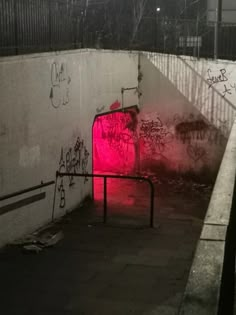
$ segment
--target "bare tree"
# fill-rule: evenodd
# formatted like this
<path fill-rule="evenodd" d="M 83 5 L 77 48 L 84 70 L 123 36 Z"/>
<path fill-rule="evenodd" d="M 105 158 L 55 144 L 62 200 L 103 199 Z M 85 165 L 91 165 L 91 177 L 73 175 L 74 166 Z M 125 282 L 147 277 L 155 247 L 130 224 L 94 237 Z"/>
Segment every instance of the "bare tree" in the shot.
<path fill-rule="evenodd" d="M 130 41 L 130 45 L 131 47 L 136 37 L 140 24 L 142 20 L 147 2 L 147 0 L 132 0 L 133 21 L 133 27 Z"/>

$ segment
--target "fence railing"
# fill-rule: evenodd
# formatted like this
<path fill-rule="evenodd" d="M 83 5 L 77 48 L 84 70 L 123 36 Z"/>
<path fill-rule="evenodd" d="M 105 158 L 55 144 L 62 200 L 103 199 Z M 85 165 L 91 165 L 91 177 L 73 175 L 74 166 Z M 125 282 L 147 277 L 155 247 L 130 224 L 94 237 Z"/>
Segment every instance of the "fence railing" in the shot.
<path fill-rule="evenodd" d="M 95 48 L 150 51 L 171 54 L 178 54 L 210 58 L 214 58 L 214 37 L 215 25 L 207 23 L 206 19 L 196 20 L 191 20 L 160 18 L 156 16 L 143 16 L 139 23 L 135 27 L 130 11 L 125 14 L 120 14 L 117 21 L 116 13 L 110 1 L 102 1 L 99 6 L 90 6 L 78 5 L 82 1 L 42 0 L 0 0 L 0 56 L 16 55 L 21 54 L 79 48 Z M 226 59 L 236 59 L 236 42 L 235 38 L 236 24 L 226 24 L 220 23 L 218 35 L 218 57 Z"/>
<path fill-rule="evenodd" d="M 103 223 L 106 224 L 107 222 L 107 209 L 108 211 L 107 202 L 107 179 L 122 179 L 140 181 L 140 180 L 144 181 L 148 183 L 150 187 L 150 219 L 149 224 L 152 229 L 154 226 L 154 192 L 155 194 L 154 186 L 153 182 L 148 178 L 146 177 L 128 176 L 118 175 L 96 174 L 89 174 L 69 173 L 57 172 L 56 174 L 56 178 L 55 191 L 56 193 L 56 189 L 57 181 L 58 177 L 75 177 L 96 178 L 103 178 L 104 182 L 104 195 L 103 199 L 104 203 L 103 214 Z M 54 219 L 55 203 L 56 194 L 54 194 L 54 202 L 53 207 L 52 220 Z"/>
<path fill-rule="evenodd" d="M 155 66 L 178 90 L 188 101 L 196 107 L 199 111 L 212 125 L 216 127 L 225 138 L 229 138 L 228 137 L 236 116 L 236 106 L 228 100 L 227 95 L 217 90 L 214 86 L 210 86 L 208 81 L 204 77 L 204 73 L 199 73 L 194 67 L 194 63 L 191 63 L 191 58 L 183 58 L 183 56 L 179 56 L 148 52 L 142 55 L 146 56 Z"/>

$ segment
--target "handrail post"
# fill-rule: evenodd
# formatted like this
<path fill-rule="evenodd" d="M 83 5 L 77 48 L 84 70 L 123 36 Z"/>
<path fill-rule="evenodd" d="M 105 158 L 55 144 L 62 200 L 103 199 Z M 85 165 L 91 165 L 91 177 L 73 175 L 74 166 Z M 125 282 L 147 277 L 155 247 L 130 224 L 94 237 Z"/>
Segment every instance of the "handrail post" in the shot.
<path fill-rule="evenodd" d="M 113 178 L 117 179 L 121 178 L 124 179 L 141 180 L 149 183 L 150 187 L 150 224 L 149 224 L 151 228 L 154 228 L 154 201 L 155 191 L 153 183 L 149 178 L 141 177 L 127 176 L 115 175 L 95 174 L 89 174 L 69 173 L 63 173 L 57 172 L 56 175 L 57 177 L 70 176 L 80 177 L 97 178 L 95 177 L 104 179 L 104 199 L 103 197 L 104 202 L 103 221 L 104 224 L 108 223 L 107 222 L 107 179 L 109 178 Z"/>
<path fill-rule="evenodd" d="M 151 188 L 150 193 L 150 227 L 153 228 L 154 228 L 154 187 L 152 182 L 150 181 L 149 180 L 150 188 Z"/>
<path fill-rule="evenodd" d="M 107 222 L 107 178 L 108 177 L 104 176 L 104 210 L 103 219 L 103 223 L 106 224 Z"/>
<path fill-rule="evenodd" d="M 52 223 L 54 220 L 55 206 L 56 198 L 56 194 L 57 184 L 58 176 L 58 172 L 56 172 L 56 177 L 54 191 L 53 203 L 52 218 Z"/>
<path fill-rule="evenodd" d="M 15 1 L 14 4 L 14 23 L 15 39 L 15 53 L 17 56 L 19 51 L 18 42 L 18 22 L 17 7 L 17 1 Z"/>

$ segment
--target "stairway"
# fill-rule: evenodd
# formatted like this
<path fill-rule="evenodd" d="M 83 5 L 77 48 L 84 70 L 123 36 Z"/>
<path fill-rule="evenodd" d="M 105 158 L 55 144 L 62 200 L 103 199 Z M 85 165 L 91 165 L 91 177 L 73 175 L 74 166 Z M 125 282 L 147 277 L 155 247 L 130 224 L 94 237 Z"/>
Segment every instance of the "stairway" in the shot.
<path fill-rule="evenodd" d="M 191 64 L 190 56 L 185 59 L 181 56 L 162 54 L 158 53 L 144 52 L 143 54 L 177 89 L 192 105 L 196 107 L 203 116 L 213 125 L 217 128 L 220 129 L 223 135 L 228 138 L 231 129 L 236 115 L 236 106 L 233 104 L 216 89 L 213 86 L 209 87 L 209 84 L 205 78 L 201 74 L 197 72 Z"/>

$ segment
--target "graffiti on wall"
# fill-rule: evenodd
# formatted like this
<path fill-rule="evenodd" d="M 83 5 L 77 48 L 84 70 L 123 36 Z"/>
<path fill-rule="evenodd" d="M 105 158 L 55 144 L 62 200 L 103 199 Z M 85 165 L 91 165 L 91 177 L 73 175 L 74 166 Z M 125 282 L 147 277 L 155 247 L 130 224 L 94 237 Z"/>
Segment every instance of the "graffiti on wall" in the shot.
<path fill-rule="evenodd" d="M 73 147 L 69 147 L 67 150 L 61 149 L 59 164 L 58 171 L 62 173 L 63 172 L 72 173 L 81 173 L 86 175 L 88 172 L 87 170 L 89 158 L 89 153 L 84 143 L 85 142 L 78 137 Z M 58 187 L 58 191 L 60 194 L 60 208 L 64 208 L 66 204 L 66 198 L 65 187 L 67 179 L 66 177 L 61 177 Z M 68 186 L 71 187 L 75 185 L 74 177 L 72 174 L 68 179 Z M 88 180 L 85 176 L 84 183 Z"/>
<path fill-rule="evenodd" d="M 126 153 L 128 150 L 128 146 L 133 144 L 134 139 L 134 135 L 131 131 L 132 131 L 133 123 L 132 119 L 129 113 L 116 113 L 108 115 L 98 118 L 98 122 L 100 126 L 101 130 L 101 134 L 102 138 L 106 140 L 109 145 L 112 149 L 117 151 L 117 152 L 121 157 L 125 157 Z"/>
<path fill-rule="evenodd" d="M 208 161 L 209 155 L 212 151 L 209 147 L 215 145 L 225 145 L 225 138 L 222 130 L 227 127 L 227 122 L 223 121 L 218 125 L 222 127 L 216 128 L 211 124 L 200 114 L 176 115 L 167 121 L 163 120 L 159 114 L 143 117 L 138 120 L 137 113 L 127 112 L 115 112 L 107 115 L 99 116 L 96 120 L 94 127 L 94 142 L 95 170 L 115 171 L 122 172 L 137 170 L 142 160 L 147 167 L 152 167 L 156 161 L 164 161 L 164 163 L 171 159 L 171 155 L 176 154 L 179 159 L 182 150 L 185 150 L 185 159 L 199 165 Z M 179 146 L 178 141 L 184 145 Z"/>
<path fill-rule="evenodd" d="M 190 144 L 188 145 L 186 150 L 188 155 L 192 161 L 197 162 L 206 158 L 207 153 L 205 148 L 196 143 L 192 144 Z"/>
<path fill-rule="evenodd" d="M 209 88 L 216 84 L 220 83 L 221 82 L 226 82 L 228 81 L 228 77 L 226 69 L 221 69 L 216 73 L 213 76 L 213 73 L 211 69 L 208 69 L 207 72 L 207 81 L 209 85 Z"/>
<path fill-rule="evenodd" d="M 151 120 L 147 119 L 145 120 L 141 120 L 140 127 L 140 142 L 144 149 L 146 157 L 151 157 L 155 155 L 163 155 L 164 151 L 166 150 L 168 145 L 173 141 L 174 137 L 174 136 L 167 127 L 163 123 L 161 119 L 157 116 L 156 120 Z"/>
<path fill-rule="evenodd" d="M 50 96 L 51 105 L 55 108 L 59 108 L 60 106 L 64 106 L 68 104 L 69 104 L 70 98 L 69 100 L 69 95 L 70 91 L 69 88 L 71 81 L 71 79 L 68 73 L 66 65 L 63 63 L 60 64 L 56 62 L 52 62 L 54 63 L 51 66 L 51 81 Z"/>
<path fill-rule="evenodd" d="M 110 105 L 110 109 L 111 111 L 119 109 L 121 106 L 120 102 L 117 100 L 112 104 Z"/>
<path fill-rule="evenodd" d="M 231 81 L 229 77 L 230 76 L 226 69 L 221 69 L 216 71 L 212 71 L 212 69 L 208 69 L 207 72 L 207 77 L 206 79 L 210 88 L 214 86 L 218 86 L 221 82 L 222 84 L 216 89 L 219 89 L 220 92 L 223 98 L 224 98 L 227 96 L 231 96 L 232 94 L 236 94 L 236 83 Z"/>
<path fill-rule="evenodd" d="M 177 115 L 174 118 L 176 135 L 177 139 L 179 139 L 184 143 L 190 144 L 194 141 L 205 141 L 210 144 L 217 144 L 221 145 L 224 141 L 224 137 L 221 128 L 218 129 L 209 123 L 200 115 L 189 114 L 191 115 L 185 117 L 181 117 Z"/>
<path fill-rule="evenodd" d="M 137 135 L 137 114 L 135 110 L 131 110 L 126 112 L 116 112 L 97 117 L 93 128 L 94 148 L 94 169 L 101 171 L 107 171 L 130 172 L 134 167 L 136 154 L 135 153 L 138 136 Z"/>
<path fill-rule="evenodd" d="M 177 137 L 179 137 L 183 143 L 190 142 L 193 140 L 204 140 L 206 136 L 206 132 L 208 131 L 209 127 L 207 123 L 202 119 L 200 119 L 202 118 L 190 121 L 184 121 L 180 123 L 175 126 Z"/>

